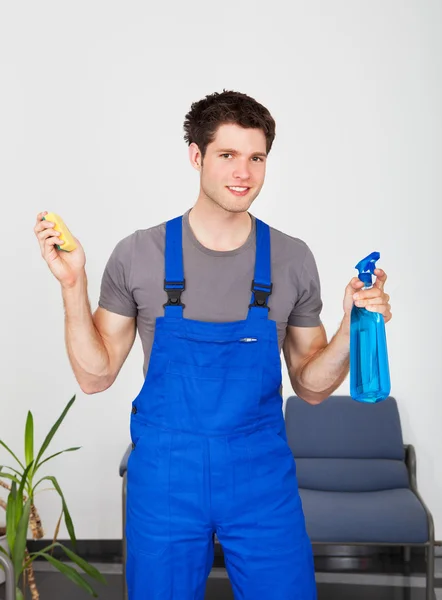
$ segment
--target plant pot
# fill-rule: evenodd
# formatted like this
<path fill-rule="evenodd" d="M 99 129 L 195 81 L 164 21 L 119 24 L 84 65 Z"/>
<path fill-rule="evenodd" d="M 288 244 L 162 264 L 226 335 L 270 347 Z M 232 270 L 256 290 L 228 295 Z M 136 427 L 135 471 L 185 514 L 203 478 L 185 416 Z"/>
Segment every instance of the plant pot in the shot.
<path fill-rule="evenodd" d="M 0 546 L 2 546 L 9 554 L 9 549 L 4 528 L 0 528 Z M 4 583 L 5 579 L 5 575 L 4 571 L 0 567 L 0 584 Z"/>

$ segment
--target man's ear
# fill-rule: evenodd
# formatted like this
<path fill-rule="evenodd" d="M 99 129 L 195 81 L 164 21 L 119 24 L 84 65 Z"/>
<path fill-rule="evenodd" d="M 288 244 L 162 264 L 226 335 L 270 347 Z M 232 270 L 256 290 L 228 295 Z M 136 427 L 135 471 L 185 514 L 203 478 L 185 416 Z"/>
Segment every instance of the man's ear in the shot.
<path fill-rule="evenodd" d="M 202 156 L 199 148 L 197 144 L 193 142 L 193 143 L 190 144 L 189 149 L 189 158 L 192 165 L 195 169 L 199 171 L 201 169 L 202 163 Z"/>

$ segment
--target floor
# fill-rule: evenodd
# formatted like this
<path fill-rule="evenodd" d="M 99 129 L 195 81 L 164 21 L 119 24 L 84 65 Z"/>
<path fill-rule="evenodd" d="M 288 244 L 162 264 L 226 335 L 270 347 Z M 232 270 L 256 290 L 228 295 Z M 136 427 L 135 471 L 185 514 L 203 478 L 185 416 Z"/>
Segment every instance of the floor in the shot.
<path fill-rule="evenodd" d="M 319 600 L 425 600 L 425 578 L 424 571 L 425 565 L 422 557 L 413 557 L 407 575 L 399 557 L 375 559 L 359 557 L 315 557 L 316 580 Z M 45 562 L 35 563 L 36 580 L 41 600 L 77 600 L 90 599 L 92 596 L 82 590 Z M 123 580 L 121 564 L 94 563 L 107 580 L 107 587 L 90 581 L 101 600 L 123 600 Z M 233 600 L 232 590 L 225 570 L 221 567 L 214 567 L 207 583 L 205 600 Z M 442 558 L 436 558 L 436 571 L 435 600 L 442 600 Z M 0 584 L 0 599 L 4 600 L 4 586 Z"/>

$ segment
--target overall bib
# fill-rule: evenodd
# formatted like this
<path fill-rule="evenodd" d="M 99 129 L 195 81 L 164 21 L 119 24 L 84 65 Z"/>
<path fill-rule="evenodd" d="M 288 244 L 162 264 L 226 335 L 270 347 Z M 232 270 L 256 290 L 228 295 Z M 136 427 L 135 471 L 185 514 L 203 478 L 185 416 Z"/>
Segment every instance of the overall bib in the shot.
<path fill-rule="evenodd" d="M 130 427 L 133 446 L 127 469 L 127 580 L 129 600 L 204 600 L 207 578 L 213 565 L 215 532 L 222 546 L 226 567 L 236 600 L 317 600 L 312 549 L 307 533 L 297 483 L 295 462 L 287 442 L 280 389 L 282 379 L 276 322 L 269 319 L 267 301 L 272 289 L 270 267 L 270 231 L 267 225 L 256 219 L 256 260 L 251 302 L 246 320 L 222 323 L 203 322 L 184 318 L 181 294 L 184 287 L 181 216 L 166 223 L 165 288 L 169 298 L 163 317 L 158 317 L 148 371 L 141 391 L 133 402 Z"/>

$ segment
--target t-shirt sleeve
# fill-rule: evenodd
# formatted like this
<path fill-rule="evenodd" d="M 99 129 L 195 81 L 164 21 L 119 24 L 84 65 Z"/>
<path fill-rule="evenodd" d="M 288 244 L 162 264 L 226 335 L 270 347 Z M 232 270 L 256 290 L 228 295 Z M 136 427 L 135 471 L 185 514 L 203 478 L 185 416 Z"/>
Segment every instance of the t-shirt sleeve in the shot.
<path fill-rule="evenodd" d="M 102 277 L 99 301 L 99 306 L 109 311 L 128 317 L 135 317 L 137 314 L 137 306 L 132 293 L 130 284 L 132 257 L 133 236 L 128 236 L 117 244 L 108 260 Z"/>
<path fill-rule="evenodd" d="M 320 315 L 323 305 L 321 297 L 321 291 L 319 275 L 315 259 L 310 249 L 306 245 L 306 252 L 301 270 L 297 279 L 298 292 L 297 299 L 288 320 L 288 325 L 303 327 L 310 327 L 319 326 L 321 323 Z"/>

